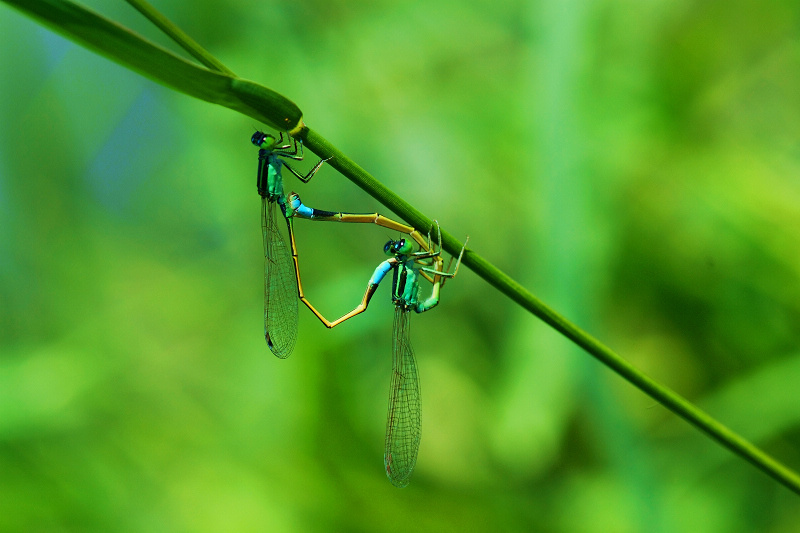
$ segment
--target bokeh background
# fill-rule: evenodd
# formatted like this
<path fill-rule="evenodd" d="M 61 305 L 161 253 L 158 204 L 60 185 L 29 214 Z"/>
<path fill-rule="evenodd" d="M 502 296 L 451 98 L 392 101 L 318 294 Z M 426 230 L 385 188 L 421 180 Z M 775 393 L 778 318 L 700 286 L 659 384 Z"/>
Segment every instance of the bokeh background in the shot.
<path fill-rule="evenodd" d="M 368 312 L 330 332 L 302 308 L 298 346 L 288 361 L 272 357 L 262 338 L 262 256 L 252 119 L 175 93 L 71 43 L 0 4 L 0 531 L 307 531 L 795 532 L 800 519 L 797 496 L 711 442 L 465 270 L 446 287 L 438 309 L 411 319 L 422 387 L 423 437 L 411 486 L 397 490 L 384 477 L 382 455 L 389 380 L 392 305 L 383 286 Z M 155 5 L 238 74 L 273 88 L 298 103 L 308 123 L 394 190 L 528 288 L 656 379 L 672 387 L 796 470 L 800 464 L 800 6 L 789 0 L 487 2 L 483 0 L 230 2 L 160 0 Z M 325 313 L 338 316 L 357 303 L 391 233 L 379 228 L 297 222 L 305 290 Z M 389 212 L 328 167 L 308 185 L 287 179 L 308 205 L 324 209 Z M 128 5 L 94 0 L 87 4 L 171 49 L 176 49 Z"/>

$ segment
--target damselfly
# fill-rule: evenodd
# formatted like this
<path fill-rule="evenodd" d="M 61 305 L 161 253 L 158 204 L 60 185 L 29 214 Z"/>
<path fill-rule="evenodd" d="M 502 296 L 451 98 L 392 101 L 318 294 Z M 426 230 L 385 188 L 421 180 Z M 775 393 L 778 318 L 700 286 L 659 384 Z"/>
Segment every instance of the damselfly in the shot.
<path fill-rule="evenodd" d="M 328 328 L 334 327 L 366 310 L 372 297 L 387 273 L 393 272 L 392 301 L 395 306 L 392 337 L 392 372 L 385 444 L 384 464 L 387 475 L 392 484 L 401 488 L 407 485 L 416 462 L 421 432 L 421 414 L 419 380 L 414 353 L 410 340 L 410 310 L 420 313 L 430 310 L 439 303 L 440 289 L 445 279 L 456 276 L 464 251 L 463 247 L 452 273 L 443 271 L 443 262 L 440 252 L 428 244 L 423 250 L 414 252 L 412 242 L 402 238 L 398 240 L 389 240 L 384 247 L 384 252 L 391 257 L 378 266 L 371 277 L 361 303 L 351 311 L 334 321 L 329 321 L 306 300 L 307 305 Z M 428 298 L 420 299 L 420 276 L 432 282 L 431 294 Z M 441 234 L 438 241 L 441 250 Z"/>

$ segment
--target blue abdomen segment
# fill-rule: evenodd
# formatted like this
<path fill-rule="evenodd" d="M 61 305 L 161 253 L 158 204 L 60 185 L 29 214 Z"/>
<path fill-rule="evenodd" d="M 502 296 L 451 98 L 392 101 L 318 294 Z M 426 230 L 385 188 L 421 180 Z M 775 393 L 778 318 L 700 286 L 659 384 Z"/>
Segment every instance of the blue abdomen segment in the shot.
<path fill-rule="evenodd" d="M 297 216 L 308 219 L 322 218 L 342 220 L 342 213 L 334 212 L 311 208 L 303 204 L 299 196 L 294 192 L 289 195 L 289 202 L 292 213 Z"/>
<path fill-rule="evenodd" d="M 386 260 L 379 265 L 375 270 L 372 276 L 369 281 L 369 285 L 376 285 L 380 283 L 384 278 L 387 273 L 392 269 L 392 264 L 390 260 Z"/>
<path fill-rule="evenodd" d="M 300 217 L 309 219 L 314 218 L 315 210 L 306 206 L 300 201 L 299 197 L 290 195 L 290 206 L 292 211 L 295 215 Z"/>

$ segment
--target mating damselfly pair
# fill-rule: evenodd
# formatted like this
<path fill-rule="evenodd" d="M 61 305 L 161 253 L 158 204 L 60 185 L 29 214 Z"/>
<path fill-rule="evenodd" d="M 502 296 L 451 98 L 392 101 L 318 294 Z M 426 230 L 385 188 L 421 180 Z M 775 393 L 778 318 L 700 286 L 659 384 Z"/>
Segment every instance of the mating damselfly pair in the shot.
<path fill-rule="evenodd" d="M 295 192 L 286 195 L 283 187 L 282 168 L 286 168 L 302 182 L 307 184 L 327 159 L 321 160 L 304 176 L 282 159 L 303 160 L 303 145 L 293 138 L 284 145 L 283 133 L 278 138 L 257 130 L 250 141 L 260 149 L 257 184 L 262 201 L 261 219 L 265 261 L 264 286 L 264 335 L 269 348 L 279 359 L 290 356 L 296 342 L 298 325 L 298 299 L 303 302 L 326 327 L 332 328 L 366 310 L 371 299 L 386 274 L 393 272 L 392 299 L 395 309 L 392 337 L 392 374 L 385 444 L 384 464 L 388 478 L 397 487 L 407 486 L 416 461 L 420 438 L 421 418 L 419 382 L 414 352 L 410 340 L 409 311 L 421 313 L 436 307 L 444 280 L 456 276 L 464 251 L 463 247 L 452 272 L 445 270 L 441 252 L 441 234 L 436 224 L 438 249 L 428 233 L 427 240 L 413 227 L 397 222 L 377 213 L 349 213 L 319 210 L 305 206 Z M 384 253 L 389 256 L 373 272 L 361 301 L 352 311 L 331 322 L 306 299 L 301 282 L 298 253 L 294 235 L 294 218 L 318 221 L 353 223 L 370 223 L 405 234 L 407 238 L 388 241 L 384 246 Z M 430 297 L 421 299 L 420 277 L 431 283 Z M 285 221 L 288 233 L 288 247 L 279 228 L 278 210 Z M 413 240 L 419 249 L 415 250 Z"/>

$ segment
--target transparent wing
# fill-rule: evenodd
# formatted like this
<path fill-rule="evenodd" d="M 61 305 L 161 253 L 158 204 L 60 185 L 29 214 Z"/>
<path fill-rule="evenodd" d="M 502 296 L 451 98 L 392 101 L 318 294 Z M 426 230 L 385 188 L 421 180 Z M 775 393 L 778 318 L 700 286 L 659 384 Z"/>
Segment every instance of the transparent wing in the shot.
<path fill-rule="evenodd" d="M 413 349 L 410 343 L 409 311 L 401 306 L 396 306 L 393 328 L 393 359 L 390 397 L 387 424 L 384 461 L 387 475 L 392 484 L 401 488 L 408 484 L 416 461 L 421 436 L 420 415 L 420 396 L 418 376 Z"/>
<path fill-rule="evenodd" d="M 297 290 L 292 257 L 278 227 L 276 218 L 280 213 L 280 220 L 285 220 L 276 202 L 262 197 L 262 231 L 265 256 L 264 289 L 264 330 L 266 342 L 273 353 L 280 358 L 286 358 L 291 354 L 296 341 L 298 325 L 298 317 Z"/>

